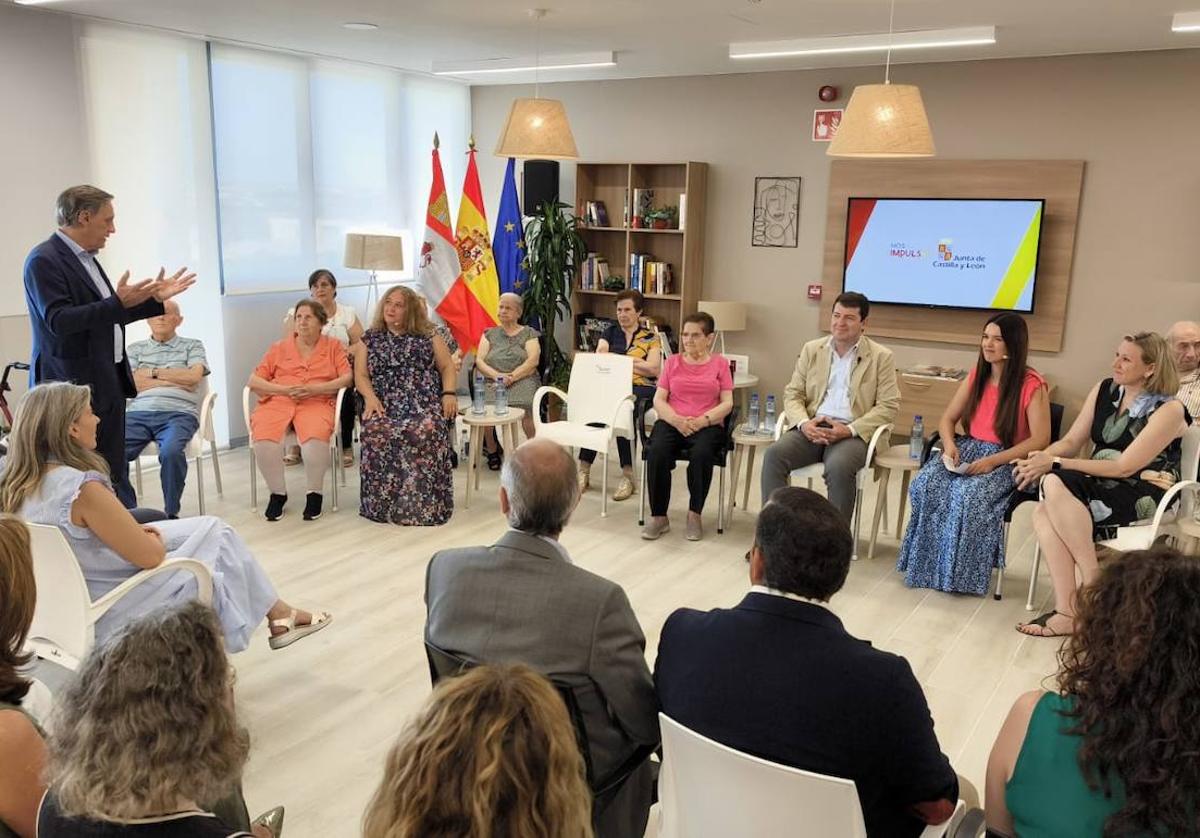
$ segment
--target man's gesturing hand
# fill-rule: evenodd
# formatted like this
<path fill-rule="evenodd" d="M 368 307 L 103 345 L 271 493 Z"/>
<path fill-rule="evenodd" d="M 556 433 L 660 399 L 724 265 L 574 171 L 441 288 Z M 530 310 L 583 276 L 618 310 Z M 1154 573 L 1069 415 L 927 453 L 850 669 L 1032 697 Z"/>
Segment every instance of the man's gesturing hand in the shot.
<path fill-rule="evenodd" d="M 149 299 L 155 292 L 155 280 L 147 279 L 134 283 L 129 282 L 130 273 L 127 269 L 120 278 L 116 286 L 116 294 L 124 308 L 133 308 Z"/>
<path fill-rule="evenodd" d="M 165 269 L 161 268 L 159 273 L 153 284 L 153 297 L 160 302 L 164 302 L 190 288 L 195 282 L 195 272 L 187 273 L 187 267 L 182 267 L 169 277 L 165 277 Z"/>

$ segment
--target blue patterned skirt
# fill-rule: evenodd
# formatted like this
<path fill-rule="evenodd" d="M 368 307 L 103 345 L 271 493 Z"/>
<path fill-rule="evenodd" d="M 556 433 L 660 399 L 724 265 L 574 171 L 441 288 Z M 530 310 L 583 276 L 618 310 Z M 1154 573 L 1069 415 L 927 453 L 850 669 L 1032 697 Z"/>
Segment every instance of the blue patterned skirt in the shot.
<path fill-rule="evenodd" d="M 922 467 L 910 486 L 911 515 L 902 544 L 897 569 L 904 572 L 906 586 L 982 595 L 987 592 L 993 567 L 1002 567 L 1004 558 L 1000 553 L 1002 519 L 1014 486 L 1011 468 L 1002 466 L 985 475 L 966 476 L 947 471 L 939 457 L 934 457 Z M 968 436 L 957 440 L 961 463 L 973 462 L 1004 450 L 1002 445 L 981 441 Z"/>

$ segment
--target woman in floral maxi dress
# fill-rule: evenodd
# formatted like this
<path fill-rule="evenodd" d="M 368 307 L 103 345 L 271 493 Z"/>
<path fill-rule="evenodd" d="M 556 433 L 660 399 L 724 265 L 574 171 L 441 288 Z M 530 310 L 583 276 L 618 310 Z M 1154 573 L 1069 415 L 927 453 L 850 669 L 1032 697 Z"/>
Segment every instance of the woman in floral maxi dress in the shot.
<path fill-rule="evenodd" d="M 457 415 L 454 362 L 444 340 L 436 334 L 427 317 L 423 302 L 411 289 L 396 286 L 381 298 L 371 327 L 355 347 L 356 386 L 363 399 L 360 515 L 371 520 L 406 525 L 441 525 L 453 514 L 451 450 L 443 421 Z"/>

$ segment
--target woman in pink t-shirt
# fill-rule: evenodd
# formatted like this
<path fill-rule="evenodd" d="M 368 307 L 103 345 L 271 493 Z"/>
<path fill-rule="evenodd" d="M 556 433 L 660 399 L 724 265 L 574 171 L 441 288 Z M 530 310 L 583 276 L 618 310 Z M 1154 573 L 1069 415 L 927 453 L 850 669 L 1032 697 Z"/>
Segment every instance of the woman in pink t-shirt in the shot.
<path fill-rule="evenodd" d="M 993 567 L 1003 567 L 1004 556 L 1000 554 L 1002 518 L 1015 484 L 1009 464 L 1050 444 L 1050 412 L 1045 380 L 1027 365 L 1028 333 L 1024 319 L 1012 312 L 992 315 L 984 327 L 977 364 L 956 392 L 939 424 L 944 456 L 931 458 L 912 481 L 910 492 L 912 513 L 901 548 L 898 569 L 905 572 L 906 585 L 982 595 L 987 591 Z M 960 422 L 969 433 L 955 436 Z M 957 469 L 948 470 L 945 460 Z"/>
<path fill-rule="evenodd" d="M 724 421 L 733 408 L 733 384 L 727 359 L 711 352 L 711 339 L 715 326 L 713 318 L 705 312 L 697 312 L 684 319 L 681 332 L 682 352 L 665 360 L 657 384 L 653 406 L 659 417 L 653 428 L 647 450 L 647 488 L 652 516 L 643 529 L 642 537 L 649 540 L 657 539 L 669 530 L 668 510 L 671 490 L 671 473 L 680 454 L 688 452 L 687 480 L 689 491 L 689 507 L 686 532 L 687 540 L 697 541 L 702 537 L 701 512 L 711 485 L 713 469 L 724 455 Z"/>

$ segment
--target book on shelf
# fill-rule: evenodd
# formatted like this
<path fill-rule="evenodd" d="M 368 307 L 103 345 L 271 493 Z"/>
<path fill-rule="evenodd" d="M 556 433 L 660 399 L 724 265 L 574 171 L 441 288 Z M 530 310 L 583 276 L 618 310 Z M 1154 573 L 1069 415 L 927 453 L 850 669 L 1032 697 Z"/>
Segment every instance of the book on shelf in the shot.
<path fill-rule="evenodd" d="M 633 191 L 633 213 L 634 217 L 645 218 L 646 214 L 653 208 L 654 196 L 654 190 L 649 188 L 635 188 Z"/>
<path fill-rule="evenodd" d="M 678 210 L 678 230 L 683 231 L 686 229 L 687 202 L 687 193 L 681 193 L 679 197 Z"/>
<path fill-rule="evenodd" d="M 596 226 L 605 227 L 610 226 L 608 213 L 604 201 L 597 200 L 592 202 L 594 212 L 596 219 Z"/>
<path fill-rule="evenodd" d="M 577 332 L 579 336 L 579 350 L 589 352 L 594 352 L 605 331 L 611 326 L 618 322 L 614 319 L 603 317 L 598 317 L 591 314 L 581 314 L 576 316 Z"/>
<path fill-rule="evenodd" d="M 630 228 L 630 202 L 629 189 L 625 188 L 624 192 L 623 209 L 623 228 Z"/>
<path fill-rule="evenodd" d="M 580 290 L 598 290 L 602 288 L 603 281 L 608 275 L 607 258 L 595 252 L 589 252 L 581 266 L 580 273 Z"/>

